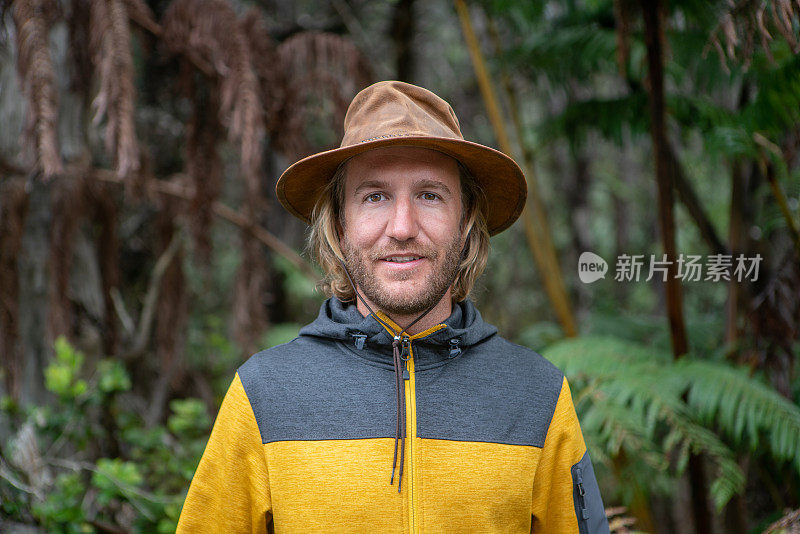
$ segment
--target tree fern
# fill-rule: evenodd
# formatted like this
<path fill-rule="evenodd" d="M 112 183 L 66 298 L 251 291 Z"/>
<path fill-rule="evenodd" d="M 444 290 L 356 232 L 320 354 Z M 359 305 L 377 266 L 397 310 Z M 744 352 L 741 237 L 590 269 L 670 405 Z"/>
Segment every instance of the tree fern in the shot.
<path fill-rule="evenodd" d="M 687 403 L 702 423 L 714 423 L 737 444 L 746 444 L 750 450 L 766 446 L 774 459 L 793 462 L 795 468 L 800 473 L 800 409 L 773 389 L 756 378 L 749 376 L 747 370 L 714 362 L 685 359 L 674 364 L 674 372 L 684 377 L 689 387 Z M 759 439 L 765 434 L 768 439 Z"/>
<path fill-rule="evenodd" d="M 678 472 L 682 470 L 690 452 L 705 453 L 716 467 L 711 493 L 719 508 L 744 487 L 744 475 L 736 462 L 733 448 L 766 450 L 775 460 L 791 462 L 800 473 L 800 459 L 796 456 L 800 443 L 800 409 L 757 378 L 749 376 L 746 370 L 723 362 L 698 360 L 688 356 L 675 362 L 669 353 L 617 338 L 592 336 L 562 341 L 544 351 L 545 356 L 562 368 L 570 379 L 585 432 L 593 434 L 589 441 L 602 444 L 605 454 L 615 456 L 623 449 L 637 453 L 641 450 L 649 461 L 660 452 L 677 454 Z M 646 461 L 658 472 L 657 462 Z M 726 438 L 731 445 L 727 445 L 721 438 Z"/>

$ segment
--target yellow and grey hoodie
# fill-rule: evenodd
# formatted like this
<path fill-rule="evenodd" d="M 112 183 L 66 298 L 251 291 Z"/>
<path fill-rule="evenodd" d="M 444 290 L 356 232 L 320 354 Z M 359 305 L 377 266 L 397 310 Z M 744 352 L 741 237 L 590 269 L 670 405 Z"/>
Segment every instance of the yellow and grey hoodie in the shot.
<path fill-rule="evenodd" d="M 468 300 L 454 306 L 453 314 L 443 323 L 406 339 L 402 377 L 396 377 L 391 345 L 400 328 L 387 317 L 361 316 L 356 307 L 332 298 L 323 303 L 318 318 L 289 343 L 257 353 L 238 369 L 224 400 L 182 510 L 177 532 L 366 533 L 423 532 L 572 533 L 589 534 L 609 532 L 602 501 L 564 374 L 536 353 L 502 339 Z M 405 432 L 402 475 L 393 467 L 398 426 L 397 385 L 404 390 Z"/>

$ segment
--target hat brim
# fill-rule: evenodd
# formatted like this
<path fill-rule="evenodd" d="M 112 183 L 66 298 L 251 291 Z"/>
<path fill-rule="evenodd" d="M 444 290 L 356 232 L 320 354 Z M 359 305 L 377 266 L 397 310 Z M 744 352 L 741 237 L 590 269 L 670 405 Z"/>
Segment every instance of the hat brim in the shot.
<path fill-rule="evenodd" d="M 289 212 L 308 223 L 315 203 L 341 163 L 358 154 L 374 149 L 396 145 L 421 147 L 436 150 L 455 158 L 470 171 L 482 188 L 487 198 L 487 226 L 490 235 L 494 235 L 506 229 L 518 218 L 524 207 L 527 195 L 527 187 L 524 175 L 516 162 L 501 152 L 480 144 L 458 139 L 426 136 L 404 136 L 376 140 L 330 150 L 309 156 L 291 165 L 281 176 L 276 185 L 276 191 L 279 201 Z"/>

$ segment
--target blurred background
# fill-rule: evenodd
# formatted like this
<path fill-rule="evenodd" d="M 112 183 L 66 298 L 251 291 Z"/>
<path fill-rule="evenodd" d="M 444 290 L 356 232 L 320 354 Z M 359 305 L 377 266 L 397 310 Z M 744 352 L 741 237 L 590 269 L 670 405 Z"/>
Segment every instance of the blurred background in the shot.
<path fill-rule="evenodd" d="M 489 264 L 472 298 L 505 337 L 543 353 L 567 373 L 614 532 L 699 533 L 798 532 L 800 521 L 800 382 L 796 366 L 800 351 L 800 2 L 789 0 L 612 0 L 426 2 L 411 0 L 2 0 L 0 9 L 0 532 L 172 532 L 220 401 L 237 368 L 253 352 L 289 340 L 315 316 L 323 297 L 314 287 L 319 275 L 304 250 L 305 226 L 279 207 L 273 190 L 278 175 L 301 156 L 338 145 L 346 106 L 358 90 L 379 79 L 398 79 L 428 87 L 453 105 L 466 137 L 511 153 L 525 170 L 530 189 L 527 210 L 515 225 L 493 240 Z M 578 267 L 582 252 L 596 264 L 606 275 L 592 282 Z"/>

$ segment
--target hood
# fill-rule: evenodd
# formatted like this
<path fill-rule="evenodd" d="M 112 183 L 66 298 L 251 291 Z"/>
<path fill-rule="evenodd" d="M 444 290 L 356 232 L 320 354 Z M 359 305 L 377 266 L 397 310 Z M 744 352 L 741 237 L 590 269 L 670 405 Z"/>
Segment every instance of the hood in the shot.
<path fill-rule="evenodd" d="M 363 317 L 354 303 L 347 304 L 333 297 L 323 303 L 317 318 L 311 323 L 300 330 L 299 335 L 333 340 L 342 341 L 358 349 L 368 348 L 370 353 L 376 353 L 377 361 L 384 361 L 391 365 L 392 361 L 392 345 L 393 337 L 380 322 L 370 315 Z M 496 327 L 484 322 L 478 310 L 470 299 L 454 304 L 452 314 L 443 322 L 445 326 L 425 336 L 413 339 L 415 359 L 420 370 L 447 358 L 453 345 L 463 351 L 498 333 Z"/>

